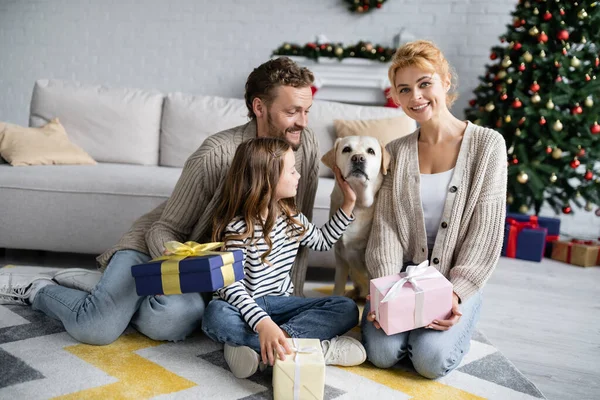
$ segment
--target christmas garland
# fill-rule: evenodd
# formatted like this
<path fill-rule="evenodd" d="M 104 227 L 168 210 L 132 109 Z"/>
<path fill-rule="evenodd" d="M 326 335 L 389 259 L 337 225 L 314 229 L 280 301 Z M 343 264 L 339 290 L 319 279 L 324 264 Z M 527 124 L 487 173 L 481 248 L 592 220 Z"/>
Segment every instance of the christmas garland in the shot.
<path fill-rule="evenodd" d="M 350 4 L 349 9 L 350 11 L 358 13 L 365 13 L 370 11 L 374 9 L 380 9 L 386 0 L 346 0 L 346 2 Z"/>
<path fill-rule="evenodd" d="M 302 46 L 291 43 L 285 43 L 277 49 L 273 51 L 272 55 L 285 56 L 300 56 L 317 61 L 319 57 L 336 58 L 341 61 L 346 58 L 352 58 L 367 59 L 382 62 L 389 62 L 392 58 L 396 49 L 373 44 L 369 42 L 360 41 L 356 44 L 351 46 L 345 47 L 340 43 L 320 43 L 310 42 Z"/>

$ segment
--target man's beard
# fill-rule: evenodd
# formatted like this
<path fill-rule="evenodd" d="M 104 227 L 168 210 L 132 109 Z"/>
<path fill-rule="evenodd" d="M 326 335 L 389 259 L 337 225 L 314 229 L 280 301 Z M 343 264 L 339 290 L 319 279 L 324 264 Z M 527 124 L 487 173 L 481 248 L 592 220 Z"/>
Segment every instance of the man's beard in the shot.
<path fill-rule="evenodd" d="M 297 151 L 301 147 L 302 143 L 302 134 L 300 134 L 298 143 L 294 143 L 288 140 L 286 136 L 288 132 L 298 131 L 298 130 L 302 131 L 302 128 L 294 126 L 286 128 L 283 132 L 273 124 L 273 121 L 270 113 L 267 113 L 267 119 L 269 134 L 269 136 L 274 137 L 280 138 L 284 140 L 291 146 L 293 151 Z"/>

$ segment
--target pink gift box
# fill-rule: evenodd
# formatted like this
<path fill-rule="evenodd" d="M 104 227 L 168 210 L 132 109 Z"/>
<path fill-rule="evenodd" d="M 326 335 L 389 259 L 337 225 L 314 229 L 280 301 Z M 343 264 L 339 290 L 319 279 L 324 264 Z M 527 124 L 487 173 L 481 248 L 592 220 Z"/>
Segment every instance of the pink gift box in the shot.
<path fill-rule="evenodd" d="M 448 319 L 451 314 L 453 286 L 435 267 L 428 267 L 428 262 L 426 261 L 417 266 L 409 266 L 406 272 L 370 280 L 370 303 L 371 311 L 376 311 L 376 318 L 386 334 L 390 335 L 422 327 L 437 319 Z M 398 281 L 404 280 L 403 284 Z"/>

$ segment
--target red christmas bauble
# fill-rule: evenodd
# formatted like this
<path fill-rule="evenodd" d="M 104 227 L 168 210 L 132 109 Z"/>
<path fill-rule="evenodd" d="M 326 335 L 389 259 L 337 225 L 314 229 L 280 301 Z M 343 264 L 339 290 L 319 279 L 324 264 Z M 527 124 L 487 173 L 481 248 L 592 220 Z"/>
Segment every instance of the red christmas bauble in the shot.
<path fill-rule="evenodd" d="M 473 107 L 476 105 L 476 101 L 475 99 L 471 99 L 469 102 L 470 106 Z"/>
<path fill-rule="evenodd" d="M 538 35 L 538 41 L 542 43 L 544 43 L 548 41 L 548 36 L 543 32 Z"/>
<path fill-rule="evenodd" d="M 552 18 L 552 14 L 550 12 L 546 11 L 543 16 L 544 21 L 548 21 Z"/>
<path fill-rule="evenodd" d="M 314 49 L 318 46 L 316 44 L 311 42 L 312 43 L 307 43 L 306 46 L 312 49 Z"/>
<path fill-rule="evenodd" d="M 562 208 L 563 213 L 566 214 L 570 214 L 571 212 L 571 208 L 570 206 L 566 206 Z"/>
<path fill-rule="evenodd" d="M 547 146 L 546 151 L 547 154 L 551 154 L 553 150 L 552 149 L 550 146 Z"/>
<path fill-rule="evenodd" d="M 588 73 L 587 75 L 586 73 L 585 80 L 589 82 L 591 79 L 591 78 Z"/>
<path fill-rule="evenodd" d="M 524 19 L 518 20 L 520 19 L 516 19 L 513 24 L 515 28 L 517 28 L 521 26 L 525 25 L 526 21 Z"/>
<path fill-rule="evenodd" d="M 503 93 L 500 97 L 501 100 L 503 101 L 507 100 L 508 96 L 506 93 Z"/>
<path fill-rule="evenodd" d="M 555 82 L 562 82 L 562 78 L 559 74 L 555 80 Z"/>
<path fill-rule="evenodd" d="M 590 132 L 593 134 L 599 134 L 600 132 L 600 126 L 596 121 L 590 128 Z"/>
<path fill-rule="evenodd" d="M 563 16 L 565 15 L 565 13 L 564 9 L 561 8 L 560 11 L 560 15 Z"/>
<path fill-rule="evenodd" d="M 566 56 L 567 54 L 567 49 L 565 48 L 562 49 L 562 54 Z M 559 64 L 558 66 L 560 66 Z"/>
<path fill-rule="evenodd" d="M 540 85 L 536 82 L 535 82 L 530 86 L 530 90 L 535 93 L 536 91 L 537 93 L 540 89 Z"/>
<path fill-rule="evenodd" d="M 583 110 L 581 106 L 577 105 L 571 111 L 573 115 L 583 114 Z"/>
<path fill-rule="evenodd" d="M 516 41 L 513 47 L 514 50 L 518 50 L 522 48 L 522 47 L 521 43 L 517 42 Z"/>
<path fill-rule="evenodd" d="M 586 153 L 585 149 L 583 148 L 581 148 L 578 153 L 577 156 L 580 157 L 584 157 Z"/>
<path fill-rule="evenodd" d="M 525 123 L 526 119 L 527 118 L 523 117 L 519 120 L 518 124 L 521 125 L 523 125 Z"/>
<path fill-rule="evenodd" d="M 519 161 L 515 156 L 512 160 L 512 164 L 516 165 L 520 162 Z"/>
<path fill-rule="evenodd" d="M 514 100 L 512 104 L 512 107 L 516 109 L 521 107 L 522 105 L 522 103 L 518 98 Z"/>
<path fill-rule="evenodd" d="M 368 11 L 369 7 L 368 5 L 364 5 L 363 8 L 364 11 Z"/>
<path fill-rule="evenodd" d="M 325 44 L 321 44 L 320 46 L 321 50 L 325 50 L 327 47 L 327 45 Z"/>
<path fill-rule="evenodd" d="M 575 159 L 570 162 L 570 164 L 571 168 L 575 169 L 580 166 L 580 162 L 579 160 L 575 158 Z"/>
<path fill-rule="evenodd" d="M 596 67 L 600 66 L 600 58 L 597 57 L 595 60 L 595 65 Z"/>
<path fill-rule="evenodd" d="M 518 68 L 519 71 L 521 72 L 525 71 L 526 68 L 524 63 L 521 63 Z"/>
<path fill-rule="evenodd" d="M 376 8 L 379 8 L 377 9 L 382 8 L 382 3 L 379 3 L 376 5 Z"/>
<path fill-rule="evenodd" d="M 565 41 L 569 39 L 569 32 L 566 30 L 562 30 L 557 33 L 557 37 L 560 41 L 561 40 Z"/>
<path fill-rule="evenodd" d="M 593 179 L 593 175 L 592 171 L 588 170 L 588 172 L 587 170 L 584 176 L 584 180 L 585 179 L 589 181 Z"/>
<path fill-rule="evenodd" d="M 543 116 L 541 117 L 540 118 L 539 124 L 543 126 L 544 125 L 546 124 L 546 120 Z"/>

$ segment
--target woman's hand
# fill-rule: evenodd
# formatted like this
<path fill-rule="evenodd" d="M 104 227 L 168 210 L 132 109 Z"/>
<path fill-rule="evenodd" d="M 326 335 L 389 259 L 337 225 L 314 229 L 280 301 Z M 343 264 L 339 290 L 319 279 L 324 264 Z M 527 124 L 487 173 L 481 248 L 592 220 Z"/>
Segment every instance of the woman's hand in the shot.
<path fill-rule="evenodd" d="M 451 311 L 452 313 L 449 319 L 445 320 L 435 320 L 424 328 L 431 329 L 441 331 L 445 331 L 449 329 L 457 323 L 461 319 L 462 314 L 459 309 L 459 298 L 457 294 L 453 292 L 452 310 Z"/>
<path fill-rule="evenodd" d="M 367 316 L 367 321 L 372 322 L 375 328 L 377 329 L 381 329 L 381 327 L 378 321 L 376 321 L 376 312 L 371 310 Z M 367 295 L 366 297 L 366 301 L 370 301 L 370 295 Z"/>
<path fill-rule="evenodd" d="M 342 209 L 347 216 L 351 216 L 355 205 L 356 199 L 356 195 L 354 191 L 343 177 L 340 169 L 336 166 L 334 166 L 333 169 L 337 183 L 341 190 L 344 197 L 344 200 L 342 205 Z"/>
<path fill-rule="evenodd" d="M 280 327 L 269 318 L 266 318 L 259 322 L 256 328 L 259 335 L 262 362 L 272 366 L 275 360 L 274 355 L 275 350 L 281 360 L 285 360 L 285 354 L 291 354 L 292 351 L 286 339 L 286 335 Z"/>

